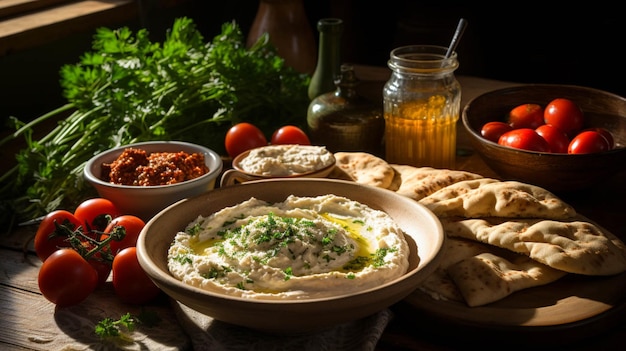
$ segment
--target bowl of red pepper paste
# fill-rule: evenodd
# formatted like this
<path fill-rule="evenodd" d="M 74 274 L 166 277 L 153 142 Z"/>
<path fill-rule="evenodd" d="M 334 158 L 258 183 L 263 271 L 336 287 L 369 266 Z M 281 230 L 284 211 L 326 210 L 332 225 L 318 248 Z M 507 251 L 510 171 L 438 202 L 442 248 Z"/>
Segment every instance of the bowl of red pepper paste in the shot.
<path fill-rule="evenodd" d="M 218 153 L 201 145 L 178 141 L 151 141 L 120 146 L 95 155 L 85 164 L 84 177 L 97 191 L 99 195 L 112 201 L 123 213 L 135 215 L 147 221 L 159 212 L 177 201 L 202 194 L 213 189 L 223 168 L 223 163 Z"/>

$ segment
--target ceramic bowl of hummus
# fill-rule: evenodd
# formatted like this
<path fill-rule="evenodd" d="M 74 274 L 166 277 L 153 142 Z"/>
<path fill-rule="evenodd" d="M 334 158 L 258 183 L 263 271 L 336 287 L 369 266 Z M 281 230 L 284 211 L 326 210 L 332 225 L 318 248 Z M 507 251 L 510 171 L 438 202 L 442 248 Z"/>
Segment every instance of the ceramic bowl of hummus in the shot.
<path fill-rule="evenodd" d="M 227 186 L 254 180 L 277 178 L 294 178 L 299 177 L 322 178 L 327 176 L 333 169 L 336 161 L 334 155 L 323 146 L 288 144 L 286 145 L 271 145 L 255 148 L 244 152 L 235 157 L 232 162 L 232 169 L 226 170 L 222 176 L 220 186 Z"/>
<path fill-rule="evenodd" d="M 222 170 L 223 163 L 218 153 L 201 145 L 178 141 L 152 141 L 126 145 L 105 151 L 91 158 L 86 164 L 84 170 L 84 177 L 97 191 L 99 195 L 112 201 L 123 213 L 135 215 L 147 221 L 154 215 L 168 206 L 184 198 L 196 196 L 213 189 Z"/>
<path fill-rule="evenodd" d="M 444 236 L 441 224 L 435 215 L 419 203 L 390 191 L 342 180 L 319 178 L 290 178 L 249 181 L 235 186 L 219 188 L 200 196 L 179 201 L 159 213 L 147 223 L 138 239 L 137 248 L 139 262 L 150 277 L 166 294 L 192 310 L 221 321 L 266 332 L 299 333 L 329 328 L 337 324 L 357 320 L 374 314 L 402 300 L 418 287 L 439 263 Z"/>

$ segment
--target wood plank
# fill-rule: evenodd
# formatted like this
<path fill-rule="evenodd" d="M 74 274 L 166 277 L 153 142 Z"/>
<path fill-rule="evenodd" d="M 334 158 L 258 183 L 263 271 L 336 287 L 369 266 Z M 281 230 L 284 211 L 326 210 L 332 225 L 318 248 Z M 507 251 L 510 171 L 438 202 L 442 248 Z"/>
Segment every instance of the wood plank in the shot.
<path fill-rule="evenodd" d="M 66 22 L 81 17 L 96 13 L 105 11 L 135 2 L 131 0 L 113 0 L 108 2 L 94 1 L 84 1 L 53 7 L 46 10 L 28 14 L 0 22 L 0 33 L 5 36 L 10 36 L 45 27 L 61 22 Z"/>
<path fill-rule="evenodd" d="M 135 0 L 109 0 L 107 1 L 82 1 L 54 7 L 43 11 L 39 11 L 21 16 L 0 21 L 0 55 L 4 55 L 47 43 L 80 31 L 93 29 L 99 26 L 130 20 L 138 17 L 139 10 Z"/>
<path fill-rule="evenodd" d="M 8 250 L 4 249 L 1 256 L 0 265 L 2 274 L 0 276 L 0 285 L 5 285 L 38 294 L 40 295 L 36 277 L 41 266 L 41 262 L 37 256 L 31 253 L 25 254 L 18 250 Z"/>
<path fill-rule="evenodd" d="M 96 324 L 107 317 L 116 319 L 126 313 L 138 315 L 142 307 L 123 304 L 117 298 L 110 281 L 104 287 L 100 287 L 79 305 L 59 309 L 40 294 L 37 284 L 37 277 L 40 265 L 36 256 L 30 254 L 26 260 L 22 252 L 13 250 L 0 249 L 0 304 L 2 308 L 2 316 L 0 320 L 0 349 L 35 350 L 86 349 L 94 345 L 100 345 L 104 349 L 112 349 L 114 345 L 99 339 L 94 330 Z M 155 312 L 161 319 L 160 325 L 152 328 L 140 327 L 131 334 L 134 341 L 125 345 L 125 349 L 141 349 L 178 350 L 189 349 L 189 339 L 179 325 L 170 304 L 169 298 L 163 296 L 154 302 L 143 306 L 146 310 Z"/>
<path fill-rule="evenodd" d="M 6 17 L 26 12 L 44 8 L 50 6 L 61 3 L 67 3 L 73 0 L 0 0 L 0 17 Z"/>

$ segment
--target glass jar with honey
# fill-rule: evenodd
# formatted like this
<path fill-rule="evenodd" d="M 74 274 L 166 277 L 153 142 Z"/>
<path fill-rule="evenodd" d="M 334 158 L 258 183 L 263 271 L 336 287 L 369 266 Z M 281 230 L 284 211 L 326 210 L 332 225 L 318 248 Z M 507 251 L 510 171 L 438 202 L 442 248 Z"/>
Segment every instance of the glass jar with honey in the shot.
<path fill-rule="evenodd" d="M 418 167 L 428 167 L 452 169 L 455 167 L 456 146 L 456 126 L 460 113 L 461 87 L 454 74 L 459 65 L 456 52 L 447 55 L 447 47 L 427 45 L 414 45 L 400 47 L 392 50 L 388 64 L 392 71 L 391 77 L 385 85 L 383 91 L 383 104 L 385 124 L 385 158 L 390 163 L 411 165 Z"/>

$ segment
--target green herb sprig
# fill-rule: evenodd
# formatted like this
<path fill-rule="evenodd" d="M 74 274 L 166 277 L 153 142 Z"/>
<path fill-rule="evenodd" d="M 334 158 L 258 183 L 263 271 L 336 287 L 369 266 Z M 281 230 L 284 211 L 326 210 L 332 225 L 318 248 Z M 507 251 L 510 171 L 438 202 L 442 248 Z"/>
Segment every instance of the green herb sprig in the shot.
<path fill-rule="evenodd" d="M 141 313 L 135 316 L 130 313 L 127 313 L 121 316 L 120 319 L 115 319 L 107 317 L 97 323 L 94 330 L 95 332 L 101 339 L 116 338 L 129 342 L 133 341 L 131 334 L 139 325 L 150 327 L 158 325 L 161 320 L 156 312 L 145 310 L 142 309 Z"/>

